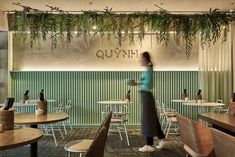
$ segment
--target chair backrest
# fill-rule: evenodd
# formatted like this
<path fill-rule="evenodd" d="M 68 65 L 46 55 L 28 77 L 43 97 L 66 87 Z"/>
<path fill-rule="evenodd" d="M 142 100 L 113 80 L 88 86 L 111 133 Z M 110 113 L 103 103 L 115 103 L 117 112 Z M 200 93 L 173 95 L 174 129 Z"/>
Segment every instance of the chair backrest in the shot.
<path fill-rule="evenodd" d="M 55 109 L 55 112 L 62 112 L 63 110 L 63 104 L 61 103 L 59 104 L 58 105 Z"/>
<path fill-rule="evenodd" d="M 186 145 L 196 153 L 201 154 L 211 154 L 215 153 L 212 151 L 214 151 L 212 139 L 211 132 L 209 128 L 199 123 L 187 118 L 177 114 L 177 121 L 180 132 L 182 142 Z"/>
<path fill-rule="evenodd" d="M 71 100 L 67 100 L 66 106 L 68 107 L 72 107 L 71 106 L 72 101 Z"/>
<path fill-rule="evenodd" d="M 102 123 L 98 129 L 96 134 L 95 137 L 99 135 L 98 134 L 103 126 L 105 126 L 107 130 L 108 129 L 109 129 L 110 122 L 112 117 L 112 112 L 113 111 L 109 112 L 105 119 L 104 119 Z M 108 133 L 108 132 L 107 131 L 107 133 Z"/>
<path fill-rule="evenodd" d="M 219 99 L 217 99 L 216 102 L 219 103 L 223 103 L 223 100 Z"/>
<path fill-rule="evenodd" d="M 72 106 L 71 105 L 72 101 L 71 100 L 67 100 L 67 101 L 64 107 L 65 111 L 65 112 L 69 113 L 69 109 L 70 110 Z"/>
<path fill-rule="evenodd" d="M 103 157 L 104 155 L 104 150 L 106 142 L 107 134 L 108 129 L 104 126 L 102 126 L 98 133 L 98 134 L 95 138 L 91 145 L 87 151 L 85 155 L 85 157 Z"/>
<path fill-rule="evenodd" d="M 211 129 L 212 133 L 213 142 L 215 151 L 216 157 L 234 157 L 235 155 L 235 137 L 222 132 L 215 129 Z"/>

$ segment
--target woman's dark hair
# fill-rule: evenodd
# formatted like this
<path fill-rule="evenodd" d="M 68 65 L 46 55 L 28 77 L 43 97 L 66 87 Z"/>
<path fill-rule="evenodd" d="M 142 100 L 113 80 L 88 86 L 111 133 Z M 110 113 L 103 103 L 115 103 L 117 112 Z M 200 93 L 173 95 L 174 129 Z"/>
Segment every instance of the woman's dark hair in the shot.
<path fill-rule="evenodd" d="M 150 66 L 152 66 L 152 64 L 149 52 L 146 51 L 142 53 L 143 58 L 148 62 L 150 63 Z"/>

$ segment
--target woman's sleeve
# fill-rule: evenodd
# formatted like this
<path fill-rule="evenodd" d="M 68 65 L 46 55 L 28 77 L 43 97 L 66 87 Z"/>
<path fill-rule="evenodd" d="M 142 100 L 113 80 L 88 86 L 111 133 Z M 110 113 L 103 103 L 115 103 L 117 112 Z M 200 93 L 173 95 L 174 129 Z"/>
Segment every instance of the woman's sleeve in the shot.
<path fill-rule="evenodd" d="M 144 80 L 140 82 L 143 84 L 149 86 L 147 85 L 151 84 L 152 74 L 152 72 L 151 68 L 148 68 L 145 72 L 144 76 Z"/>

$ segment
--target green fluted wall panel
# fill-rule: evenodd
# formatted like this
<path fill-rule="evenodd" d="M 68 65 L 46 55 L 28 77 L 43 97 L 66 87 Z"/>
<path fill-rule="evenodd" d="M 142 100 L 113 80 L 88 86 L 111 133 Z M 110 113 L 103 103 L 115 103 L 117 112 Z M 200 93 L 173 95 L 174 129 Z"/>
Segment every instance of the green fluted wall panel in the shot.
<path fill-rule="evenodd" d="M 23 94 L 26 89 L 30 89 L 30 99 L 36 99 L 41 88 L 45 90 L 45 99 L 55 99 L 57 103 L 50 103 L 50 109 L 51 109 L 60 103 L 64 103 L 71 98 L 73 107 L 70 117 L 71 125 L 96 125 L 100 124 L 102 117 L 101 112 L 104 108 L 104 106 L 97 104 L 98 101 L 114 99 L 123 99 L 126 92 L 130 89 L 131 91 L 131 100 L 134 103 L 129 106 L 130 113 L 128 125 L 140 125 L 140 117 L 141 109 L 138 90 L 137 87 L 128 86 L 124 83 L 126 79 L 138 79 L 141 72 L 130 71 L 132 72 L 120 72 L 116 71 L 108 72 L 77 72 L 73 71 L 69 72 L 61 72 L 58 71 L 54 72 L 11 72 L 11 80 L 12 90 L 11 96 L 15 97 L 17 101 L 21 101 Z M 198 90 L 198 71 L 158 71 L 154 73 L 154 77 L 155 85 L 153 91 L 155 98 L 161 102 L 166 104 L 170 107 L 174 108 L 181 113 L 193 117 L 196 113 L 196 109 L 192 108 L 186 108 L 179 104 L 175 103 L 171 103 L 171 99 L 179 98 L 183 89 L 186 88 L 189 94 L 189 97 L 193 98 L 193 96 Z"/>

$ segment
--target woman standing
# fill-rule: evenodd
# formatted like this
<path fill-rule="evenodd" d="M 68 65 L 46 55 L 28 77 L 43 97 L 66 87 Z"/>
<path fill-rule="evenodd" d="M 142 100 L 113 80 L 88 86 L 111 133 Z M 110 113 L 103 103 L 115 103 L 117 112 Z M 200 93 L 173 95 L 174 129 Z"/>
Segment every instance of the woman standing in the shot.
<path fill-rule="evenodd" d="M 142 107 L 142 111 L 141 124 L 142 134 L 146 139 L 146 145 L 140 148 L 139 149 L 140 152 L 151 152 L 155 150 L 153 141 L 153 137 L 156 136 L 160 139 L 159 145 L 156 147 L 160 149 L 164 146 L 164 142 L 165 136 L 162 131 L 161 128 L 157 115 L 156 109 L 155 107 L 155 103 L 152 92 L 153 82 L 153 65 L 151 61 L 150 55 L 148 52 L 144 52 L 141 56 L 141 62 L 142 66 L 146 67 L 146 69 L 142 74 L 140 80 L 141 81 L 137 83 L 137 82 L 133 83 L 133 85 L 139 85 L 140 87 L 141 101 Z"/>

